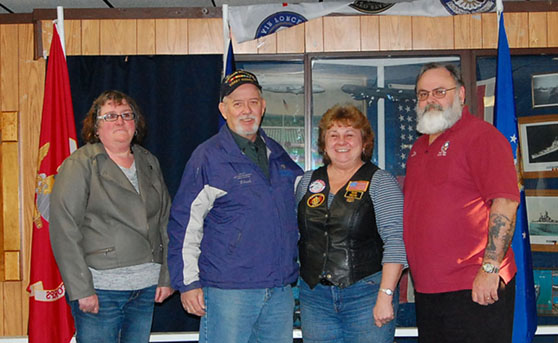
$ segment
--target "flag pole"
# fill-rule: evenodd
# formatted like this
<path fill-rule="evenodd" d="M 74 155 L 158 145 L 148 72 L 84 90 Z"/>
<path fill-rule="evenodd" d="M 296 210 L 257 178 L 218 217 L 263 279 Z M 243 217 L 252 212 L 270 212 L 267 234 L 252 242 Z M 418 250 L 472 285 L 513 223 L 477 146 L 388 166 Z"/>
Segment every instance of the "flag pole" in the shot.
<path fill-rule="evenodd" d="M 504 0 L 496 0 L 496 10 L 498 21 L 499 24 L 500 17 L 504 10 L 503 1 Z"/>
<path fill-rule="evenodd" d="M 66 57 L 65 42 L 64 20 L 63 6 L 57 6 L 57 18 L 55 22 L 55 24 L 59 33 L 61 46 L 64 54 L 64 58 Z"/>
<path fill-rule="evenodd" d="M 230 42 L 231 41 L 230 36 L 230 30 L 228 22 L 228 4 L 223 4 L 222 6 L 223 30 L 224 45 L 223 47 L 224 51 L 223 56 L 223 64 L 222 77 L 224 78 L 226 75 L 228 54 Z"/>

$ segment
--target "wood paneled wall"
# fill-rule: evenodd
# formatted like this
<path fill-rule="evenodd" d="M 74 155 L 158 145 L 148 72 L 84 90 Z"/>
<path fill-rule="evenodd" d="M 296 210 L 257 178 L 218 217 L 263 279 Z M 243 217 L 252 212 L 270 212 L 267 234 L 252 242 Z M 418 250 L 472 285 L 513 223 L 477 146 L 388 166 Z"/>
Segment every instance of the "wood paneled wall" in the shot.
<path fill-rule="evenodd" d="M 19 181 L 18 160 L 18 116 L 17 112 L 0 112 L 0 191 L 0 205 L 2 216 L 0 223 L 0 245 L 3 249 L 0 253 L 0 281 L 13 281 L 21 279 L 20 256 L 21 241 L 19 217 L 13 213 L 19 213 L 18 190 Z"/>
<path fill-rule="evenodd" d="M 45 59 L 34 60 L 33 29 L 32 24 L 0 24 L 0 108 L 3 117 L 9 115 L 14 116 L 18 127 L 15 131 L 18 153 L 2 157 L 2 161 L 16 166 L 9 175 L 2 174 L 4 181 L 8 178 L 17 183 L 9 199 L 3 198 L 5 210 L 7 202 L 12 204 L 10 213 L 2 212 L 4 224 L 7 218 L 18 221 L 16 230 L 20 254 L 17 262 L 20 266 L 18 281 L 5 281 L 0 284 L 0 335 L 4 336 L 25 335 L 27 331 L 28 303 L 28 296 L 25 290 L 27 284 L 29 269 L 29 252 L 31 240 L 31 222 L 33 206 L 39 131 L 45 75 Z"/>
<path fill-rule="evenodd" d="M 45 73 L 45 59 L 34 60 L 34 33 L 32 24 L 0 24 L 0 109 L 17 119 L 17 154 L 8 154 L 2 151 L 1 163 L 17 166 L 17 187 L 4 186 L 0 191 L 3 207 L 1 222 L 5 230 L 8 221 L 16 220 L 18 238 L 2 236 L 0 241 L 6 249 L 6 242 L 17 243 L 20 253 L 16 259 L 22 281 L 0 281 L 0 336 L 27 335 L 28 295 L 25 289 L 28 282 L 32 221 L 39 136 Z M 235 54 L 279 54 L 286 53 L 382 51 L 444 49 L 496 49 L 497 39 L 496 14 L 473 15 L 437 18 L 385 16 L 335 16 L 320 18 L 261 39 L 235 45 Z M 66 51 L 68 55 L 202 54 L 221 54 L 223 50 L 222 25 L 221 19 L 113 19 L 89 20 L 65 20 Z M 506 13 L 506 27 L 511 48 L 533 48 L 558 47 L 558 12 L 523 12 L 519 13 Z M 52 22 L 41 22 L 43 55 L 47 55 L 52 33 Z M 16 205 L 6 207 L 7 203 Z"/>
<path fill-rule="evenodd" d="M 496 13 L 433 18 L 427 17 L 381 16 L 334 16 L 319 18 L 263 38 L 235 45 L 235 54 L 273 54 L 319 52 L 346 52 L 412 50 L 492 49 L 497 47 L 497 26 Z M 223 50 L 222 19 L 152 19 L 100 20 L 65 20 L 67 55 L 195 54 L 220 54 Z M 533 48 L 558 47 L 558 12 L 506 13 L 506 27 L 510 48 Z M 52 32 L 52 22 L 42 21 L 43 56 L 47 56 Z"/>

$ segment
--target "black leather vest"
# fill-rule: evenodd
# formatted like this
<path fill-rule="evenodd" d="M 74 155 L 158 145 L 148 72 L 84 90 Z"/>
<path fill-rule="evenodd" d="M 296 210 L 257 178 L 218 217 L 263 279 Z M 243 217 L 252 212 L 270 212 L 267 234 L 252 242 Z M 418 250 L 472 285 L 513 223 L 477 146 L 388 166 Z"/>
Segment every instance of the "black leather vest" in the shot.
<path fill-rule="evenodd" d="M 305 282 L 313 289 L 322 277 L 335 285 L 342 288 L 347 287 L 361 279 L 381 270 L 381 263 L 383 252 L 383 242 L 377 230 L 373 204 L 369 194 L 370 179 L 379 168 L 369 162 L 364 164 L 336 194 L 329 210 L 327 204 L 327 196 L 330 190 L 326 167 L 322 167 L 314 171 L 306 193 L 298 205 L 298 220 L 301 237 L 299 243 L 299 253 L 301 265 L 300 273 Z"/>

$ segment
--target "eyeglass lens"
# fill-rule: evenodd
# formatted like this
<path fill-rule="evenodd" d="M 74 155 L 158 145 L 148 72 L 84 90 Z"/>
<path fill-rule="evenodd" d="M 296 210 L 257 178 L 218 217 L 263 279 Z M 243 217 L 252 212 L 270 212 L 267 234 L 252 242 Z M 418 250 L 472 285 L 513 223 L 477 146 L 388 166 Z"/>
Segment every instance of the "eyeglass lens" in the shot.
<path fill-rule="evenodd" d="M 135 119 L 135 113 L 131 112 L 124 112 L 120 114 L 111 112 L 98 117 L 100 119 L 102 119 L 106 121 L 116 121 L 120 116 L 124 121 L 129 121 Z"/>
<path fill-rule="evenodd" d="M 456 89 L 456 87 L 455 87 L 448 89 L 442 88 L 438 88 L 434 89 L 431 91 L 422 90 L 416 93 L 419 101 L 423 101 L 427 99 L 430 93 L 432 96 L 436 98 L 441 99 L 445 97 L 447 92 L 448 91 Z"/>

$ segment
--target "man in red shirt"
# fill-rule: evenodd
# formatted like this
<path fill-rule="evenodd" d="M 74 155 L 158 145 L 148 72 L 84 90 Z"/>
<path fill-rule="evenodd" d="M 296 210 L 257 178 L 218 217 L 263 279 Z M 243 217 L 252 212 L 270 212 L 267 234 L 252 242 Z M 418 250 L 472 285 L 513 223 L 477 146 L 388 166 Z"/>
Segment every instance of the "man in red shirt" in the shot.
<path fill-rule="evenodd" d="M 416 291 L 416 307 L 419 342 L 511 342 L 513 323 L 516 266 L 510 246 L 515 226 L 515 214 L 519 201 L 517 178 L 510 143 L 496 128 L 470 114 L 465 104 L 465 89 L 459 72 L 455 66 L 432 63 L 424 66 L 417 78 L 417 130 L 423 134 L 415 143 L 409 155 L 404 190 L 404 239 L 411 271 Z"/>

